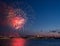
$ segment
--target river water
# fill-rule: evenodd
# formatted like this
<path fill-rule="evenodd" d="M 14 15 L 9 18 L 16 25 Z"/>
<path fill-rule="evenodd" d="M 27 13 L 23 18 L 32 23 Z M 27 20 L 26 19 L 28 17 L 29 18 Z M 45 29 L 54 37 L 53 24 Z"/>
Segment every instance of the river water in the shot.
<path fill-rule="evenodd" d="M 11 39 L 0 39 L 0 46 L 60 46 L 60 39 L 30 39 L 26 40 L 28 39 L 18 38 L 13 38 Z"/>

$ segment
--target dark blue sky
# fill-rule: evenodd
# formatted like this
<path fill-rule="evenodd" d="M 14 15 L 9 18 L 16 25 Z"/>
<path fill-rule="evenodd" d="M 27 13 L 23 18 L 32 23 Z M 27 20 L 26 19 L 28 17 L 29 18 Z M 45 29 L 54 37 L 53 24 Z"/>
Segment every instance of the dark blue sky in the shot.
<path fill-rule="evenodd" d="M 32 29 L 30 26 L 31 30 L 33 30 L 33 33 L 34 32 L 40 32 L 40 30 L 42 30 L 46 32 L 46 31 L 53 30 L 60 29 L 60 1 L 58 0 L 27 0 L 26 3 L 27 1 L 29 5 L 30 4 L 35 12 L 36 12 L 36 20 L 32 27 Z M 30 30 L 29 27 L 28 29 Z M 34 18 L 34 17 L 33 16 L 33 18 Z M 31 31 L 31 32 L 32 32 L 32 31 Z"/>
<path fill-rule="evenodd" d="M 36 32 L 36 33 L 41 31 L 42 30 L 46 32 L 47 31 L 51 30 L 60 29 L 60 1 L 58 0 L 20 0 L 21 1 L 25 2 L 26 3 L 32 7 L 32 9 L 35 13 L 34 14 L 36 15 L 32 15 L 28 16 L 28 19 L 26 24 L 25 27 L 26 32 L 32 33 L 30 32 Z M 15 2 L 13 1 L 9 0 L 11 1 L 6 0 L 6 2 L 11 2 L 9 3 L 13 2 Z M 29 22 L 32 21 L 33 21 L 33 23 Z M 15 1 L 19 1 L 19 0 L 15 0 Z M 23 5 L 25 5 L 24 3 Z M 22 8 L 24 8 L 23 6 Z M 27 12 L 28 12 L 28 11 L 27 10 Z M 31 18 L 33 19 L 30 19 Z"/>
<path fill-rule="evenodd" d="M 57 29 L 60 29 L 60 1 L 56 0 L 30 0 L 29 2 L 31 6 L 32 6 L 36 13 L 36 22 L 34 27 L 36 28 L 34 30 L 38 31 L 42 30 L 41 29 L 45 31 Z"/>

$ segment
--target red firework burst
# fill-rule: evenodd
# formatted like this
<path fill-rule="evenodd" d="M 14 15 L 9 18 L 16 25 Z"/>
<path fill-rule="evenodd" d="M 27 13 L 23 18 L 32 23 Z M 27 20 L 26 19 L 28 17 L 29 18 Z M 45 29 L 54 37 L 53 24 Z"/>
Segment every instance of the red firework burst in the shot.
<path fill-rule="evenodd" d="M 8 14 L 8 18 L 7 16 L 9 24 L 9 25 L 14 28 L 17 29 L 21 29 L 25 23 L 25 19 L 20 15 L 22 14 L 18 15 L 17 16 L 17 12 L 16 14 L 13 8 L 12 10 L 11 8 L 7 11 L 9 11 Z"/>
<path fill-rule="evenodd" d="M 16 29 L 20 29 L 19 28 L 21 29 L 23 26 L 25 22 L 25 19 L 21 17 L 12 17 L 14 18 L 10 18 L 9 21 L 10 26 Z"/>

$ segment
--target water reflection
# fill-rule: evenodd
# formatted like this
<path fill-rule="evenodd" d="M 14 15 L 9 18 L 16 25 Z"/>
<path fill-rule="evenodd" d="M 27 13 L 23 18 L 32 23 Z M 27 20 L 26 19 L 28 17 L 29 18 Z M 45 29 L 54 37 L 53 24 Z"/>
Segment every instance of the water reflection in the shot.
<path fill-rule="evenodd" d="M 25 46 L 26 42 L 26 40 L 22 38 L 12 38 L 11 41 L 11 46 Z"/>
<path fill-rule="evenodd" d="M 12 38 L 10 39 L 0 39 L 0 46 L 25 46 L 26 44 L 26 39 L 20 38 Z"/>

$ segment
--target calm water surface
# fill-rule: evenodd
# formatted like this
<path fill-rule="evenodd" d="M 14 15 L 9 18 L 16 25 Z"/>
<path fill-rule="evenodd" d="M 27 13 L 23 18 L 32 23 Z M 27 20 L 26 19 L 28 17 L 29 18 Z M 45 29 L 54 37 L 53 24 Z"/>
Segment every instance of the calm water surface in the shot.
<path fill-rule="evenodd" d="M 0 46 L 60 46 L 60 39 L 28 39 L 30 40 L 19 38 L 14 38 L 10 39 L 0 39 Z"/>
<path fill-rule="evenodd" d="M 26 46 L 60 46 L 60 39 L 33 39 L 28 41 L 28 45 Z"/>

